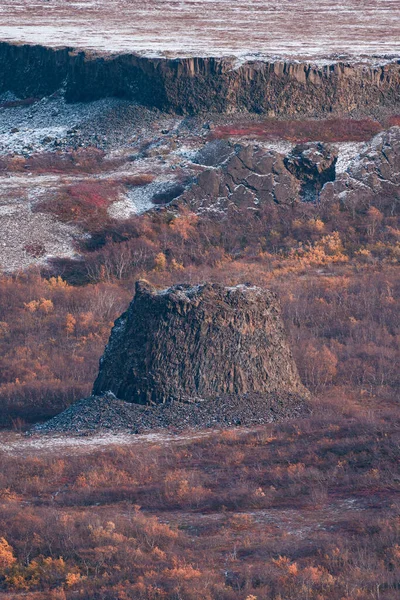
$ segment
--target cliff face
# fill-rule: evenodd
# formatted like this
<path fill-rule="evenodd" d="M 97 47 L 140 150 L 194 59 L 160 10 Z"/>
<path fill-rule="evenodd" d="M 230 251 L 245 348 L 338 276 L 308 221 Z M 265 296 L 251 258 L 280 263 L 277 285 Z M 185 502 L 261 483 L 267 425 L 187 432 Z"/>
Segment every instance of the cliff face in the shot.
<path fill-rule="evenodd" d="M 68 75 L 70 56 L 68 49 L 50 49 L 35 45 L 15 45 L 2 42 L 0 46 L 0 93 L 8 91 L 14 92 L 19 98 L 40 97 L 50 95 L 61 88 L 66 80 Z"/>
<path fill-rule="evenodd" d="M 245 111 L 273 114 L 299 115 L 315 115 L 337 112 L 341 113 L 381 105 L 395 107 L 399 101 L 400 65 L 399 61 L 377 66 L 373 64 L 337 63 L 319 66 L 306 63 L 253 61 L 237 66 L 234 58 L 203 58 L 199 57 L 170 59 L 145 57 L 132 54 L 123 54 L 103 56 L 67 48 L 55 49 L 37 46 L 0 43 L 0 92 L 12 91 L 21 97 L 38 97 L 51 94 L 63 87 L 67 98 L 71 102 L 92 100 L 110 96 L 126 97 L 142 104 L 164 110 L 190 114 L 208 110 L 224 112 Z"/>
<path fill-rule="evenodd" d="M 173 400 L 188 402 L 200 400 L 212 400 L 222 396 L 240 397 L 245 395 L 260 398 L 272 393 L 305 395 L 286 338 L 280 312 L 280 306 L 274 294 L 256 287 L 242 286 L 227 288 L 219 285 L 177 286 L 161 292 L 156 292 L 146 284 L 138 282 L 134 299 L 127 311 L 116 322 L 100 365 L 99 375 L 94 385 L 93 395 L 111 391 L 120 399 L 139 404 L 158 404 Z"/>

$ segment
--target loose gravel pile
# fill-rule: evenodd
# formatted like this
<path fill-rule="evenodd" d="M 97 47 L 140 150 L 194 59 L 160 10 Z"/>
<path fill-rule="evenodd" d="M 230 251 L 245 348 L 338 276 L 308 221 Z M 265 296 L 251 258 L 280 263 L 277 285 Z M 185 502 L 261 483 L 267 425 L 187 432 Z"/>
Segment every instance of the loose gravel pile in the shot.
<path fill-rule="evenodd" d="M 201 401 L 194 403 L 173 402 L 152 406 L 134 404 L 118 400 L 112 393 L 107 393 L 102 396 L 93 396 L 80 400 L 72 405 L 63 412 L 47 422 L 33 427 L 30 433 L 58 433 L 81 434 L 102 431 L 126 431 L 137 433 L 166 429 L 178 431 L 186 429 L 202 429 L 218 427 L 245 426 L 270 423 L 277 420 L 300 417 L 308 413 L 308 409 L 303 399 L 292 395 L 288 401 L 287 395 L 280 397 L 276 394 L 265 398 L 247 396 L 242 398 L 217 398 L 211 401 Z"/>

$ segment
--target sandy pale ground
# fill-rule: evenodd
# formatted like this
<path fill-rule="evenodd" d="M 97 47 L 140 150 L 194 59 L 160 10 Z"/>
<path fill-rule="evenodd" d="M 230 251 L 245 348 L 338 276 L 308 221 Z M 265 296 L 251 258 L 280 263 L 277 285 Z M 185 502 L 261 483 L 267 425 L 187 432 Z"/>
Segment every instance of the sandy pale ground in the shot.
<path fill-rule="evenodd" d="M 118 433 L 95 433 L 85 436 L 61 435 L 39 435 L 27 436 L 22 434 L 9 431 L 0 432 L 0 461 L 2 453 L 17 456 L 39 456 L 47 454 L 55 454 L 70 455 L 80 453 L 90 453 L 96 450 L 107 450 L 113 447 L 140 445 L 158 445 L 183 444 L 217 434 L 220 430 L 206 430 L 204 431 L 190 431 L 178 434 L 172 434 L 161 432 L 157 432 L 142 434 Z M 253 429 L 238 429 L 237 433 L 245 434 Z"/>

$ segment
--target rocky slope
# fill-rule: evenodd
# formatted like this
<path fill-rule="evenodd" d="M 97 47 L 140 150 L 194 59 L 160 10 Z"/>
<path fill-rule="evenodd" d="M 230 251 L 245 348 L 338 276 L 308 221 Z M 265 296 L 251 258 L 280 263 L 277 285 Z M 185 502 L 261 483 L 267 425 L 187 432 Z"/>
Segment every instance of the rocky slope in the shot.
<path fill-rule="evenodd" d="M 143 282 L 137 282 L 135 296 L 129 308 L 116 322 L 100 364 L 99 374 L 94 385 L 94 396 L 110 390 L 120 399 L 139 404 L 157 404 L 172 401 L 196 402 L 225 396 L 239 398 L 247 394 L 260 399 L 274 392 L 285 394 L 306 394 L 301 382 L 285 336 L 278 300 L 271 292 L 250 286 L 239 286 L 232 288 L 208 284 L 193 287 L 182 285 L 158 292 Z"/>
<path fill-rule="evenodd" d="M 287 60 L 256 60 L 239 63 L 235 57 L 211 57 L 153 58 L 132 53 L 104 55 L 94 52 L 79 51 L 72 48 L 50 48 L 38 45 L 23 45 L 4 42 L 0 44 L 0 93 L 10 91 L 22 98 L 48 96 L 63 88 L 69 102 L 86 101 L 112 96 L 128 98 L 141 104 L 179 113 L 197 113 L 203 111 L 218 111 L 223 112 L 246 111 L 280 115 L 320 115 L 335 112 L 342 114 L 357 110 L 367 111 L 380 105 L 392 108 L 399 104 L 400 65 L 398 60 L 388 60 L 363 62 L 345 61 L 315 63 Z"/>

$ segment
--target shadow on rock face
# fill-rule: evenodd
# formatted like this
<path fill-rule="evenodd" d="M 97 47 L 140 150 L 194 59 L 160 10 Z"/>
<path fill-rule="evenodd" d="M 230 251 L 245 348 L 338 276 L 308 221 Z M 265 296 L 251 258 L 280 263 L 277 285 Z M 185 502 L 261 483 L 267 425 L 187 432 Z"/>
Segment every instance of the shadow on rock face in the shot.
<path fill-rule="evenodd" d="M 152 202 L 156 205 L 164 205 L 168 204 L 181 195 L 185 190 L 185 185 L 178 183 L 177 183 L 166 186 L 164 190 L 156 193 L 152 198 Z"/>
<path fill-rule="evenodd" d="M 317 199 L 321 190 L 325 183 L 335 180 L 336 172 L 335 166 L 337 161 L 337 153 L 328 145 L 317 142 L 315 142 L 297 145 L 287 156 L 284 160 L 285 165 L 288 171 L 294 175 L 301 183 L 300 188 L 300 195 L 302 201 L 309 202 L 315 202 Z"/>

